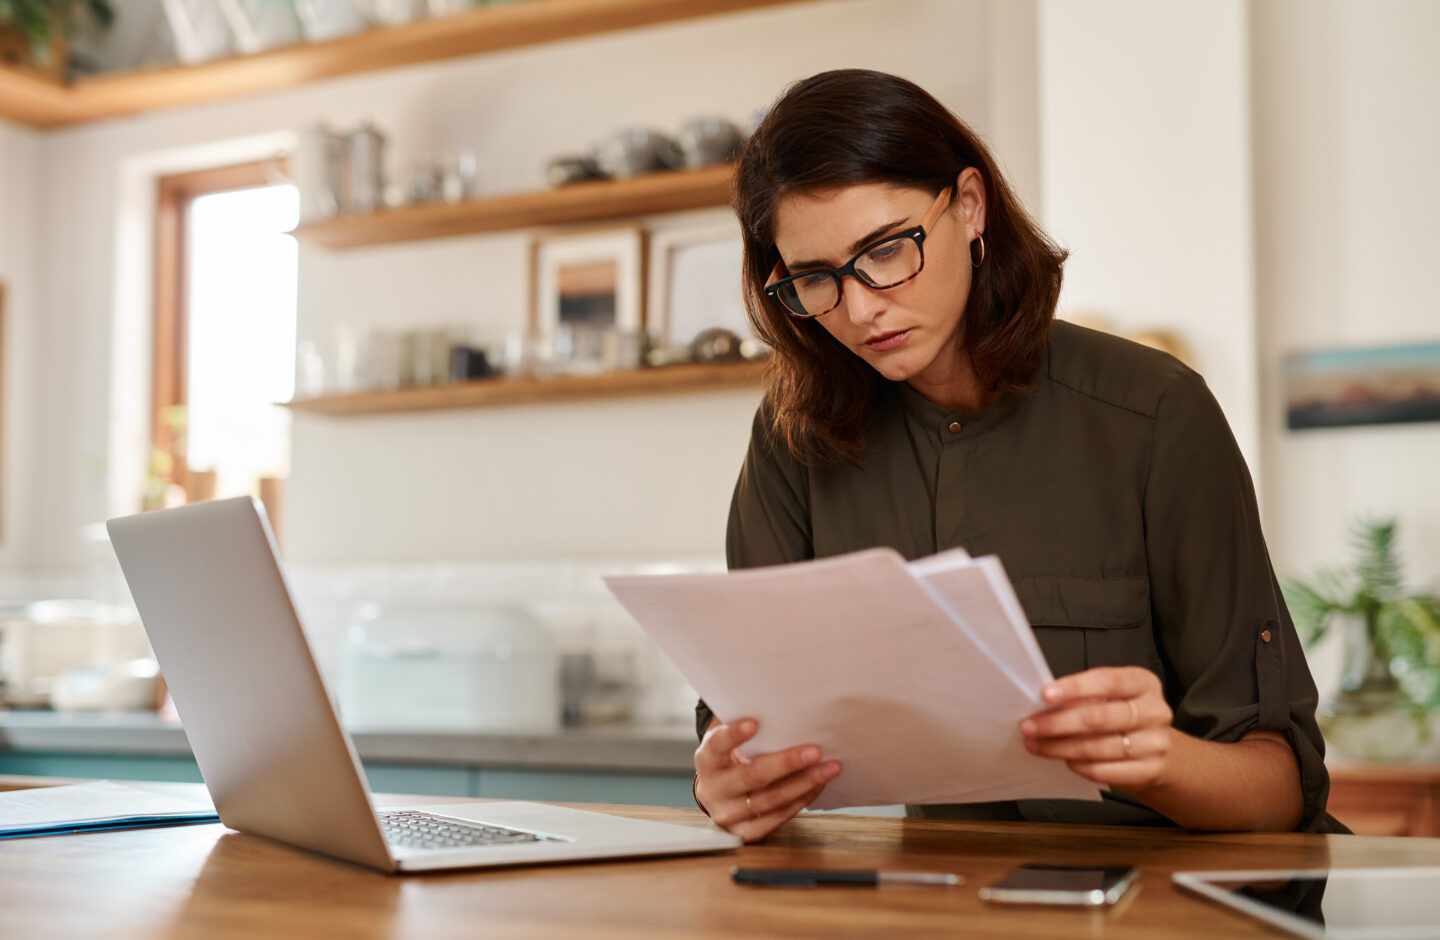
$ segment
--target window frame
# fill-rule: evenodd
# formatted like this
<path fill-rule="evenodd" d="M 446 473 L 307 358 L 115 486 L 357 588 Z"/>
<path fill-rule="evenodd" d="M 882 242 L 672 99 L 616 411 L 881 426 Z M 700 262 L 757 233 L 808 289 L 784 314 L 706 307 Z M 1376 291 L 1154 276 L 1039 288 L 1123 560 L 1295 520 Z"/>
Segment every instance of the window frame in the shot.
<path fill-rule="evenodd" d="M 277 158 L 165 175 L 156 180 L 155 249 L 151 430 L 152 451 L 170 454 L 174 460 L 173 480 L 190 496 L 190 474 L 183 454 L 175 453 L 174 433 L 165 415 L 173 408 L 187 404 L 188 379 L 189 293 L 189 269 L 188 214 L 194 201 L 202 196 L 293 183 L 288 157 Z"/>

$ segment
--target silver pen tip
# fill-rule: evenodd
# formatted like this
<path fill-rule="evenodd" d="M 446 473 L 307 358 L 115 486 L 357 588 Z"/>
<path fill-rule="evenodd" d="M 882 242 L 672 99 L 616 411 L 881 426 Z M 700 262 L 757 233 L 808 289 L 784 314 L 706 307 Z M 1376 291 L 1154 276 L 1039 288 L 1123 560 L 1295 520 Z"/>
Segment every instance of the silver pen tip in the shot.
<path fill-rule="evenodd" d="M 881 872 L 879 876 L 879 883 L 884 884 L 958 885 L 963 883 L 964 879 L 959 875 L 947 873 L 895 872 Z"/>

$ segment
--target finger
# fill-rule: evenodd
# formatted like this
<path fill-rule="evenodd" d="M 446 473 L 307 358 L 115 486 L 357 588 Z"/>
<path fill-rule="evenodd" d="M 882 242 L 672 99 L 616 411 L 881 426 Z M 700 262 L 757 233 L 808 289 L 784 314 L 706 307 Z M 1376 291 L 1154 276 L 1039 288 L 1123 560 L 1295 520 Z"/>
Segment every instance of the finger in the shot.
<path fill-rule="evenodd" d="M 761 840 L 776 828 L 796 815 L 817 798 L 825 787 L 821 786 L 813 789 L 773 811 L 726 828 L 731 832 L 740 836 L 747 844 Z"/>
<path fill-rule="evenodd" d="M 742 764 L 736 764 L 716 771 L 715 775 L 723 788 L 736 793 L 751 793 L 762 790 L 789 776 L 818 764 L 823 757 L 818 745 L 807 744 L 759 755 Z"/>
<path fill-rule="evenodd" d="M 754 719 L 746 718 L 733 723 L 723 723 L 712 726 L 703 737 L 695 753 L 695 765 L 698 771 L 718 769 L 729 765 L 732 761 L 732 753 L 737 748 L 754 737 L 758 730 L 758 723 Z"/>
<path fill-rule="evenodd" d="M 1161 729 L 1147 729 L 1126 734 L 1107 733 L 1101 735 L 1073 736 L 1054 738 L 1026 738 L 1026 749 L 1039 756 L 1070 761 L 1093 762 L 1112 762 L 1142 760 L 1164 754 L 1168 747 L 1168 736 Z"/>
<path fill-rule="evenodd" d="M 1169 726 L 1172 716 L 1169 706 L 1153 695 L 1140 698 L 1079 700 L 1073 704 L 1058 707 L 1029 716 L 1021 722 L 1021 731 L 1027 736 L 1050 738 L 1064 736 L 1127 733 L 1150 727 Z"/>
<path fill-rule="evenodd" d="M 813 766 L 784 778 L 764 789 L 750 793 L 748 806 L 742 802 L 740 808 L 746 816 L 763 816 L 818 788 L 822 789 L 841 772 L 840 762 L 832 760 Z"/>
<path fill-rule="evenodd" d="M 1041 691 L 1043 702 L 1052 706 L 1079 699 L 1092 698 L 1126 698 L 1139 697 L 1150 691 L 1160 691 L 1160 681 L 1157 675 L 1144 667 L 1127 666 L 1123 667 L 1098 667 L 1065 676 L 1047 684 Z"/>
<path fill-rule="evenodd" d="M 1076 773 L 1097 783 L 1130 790 L 1146 787 L 1160 779 L 1164 769 L 1164 758 L 1151 757 L 1143 760 L 1111 761 L 1067 761 L 1067 766 Z"/>

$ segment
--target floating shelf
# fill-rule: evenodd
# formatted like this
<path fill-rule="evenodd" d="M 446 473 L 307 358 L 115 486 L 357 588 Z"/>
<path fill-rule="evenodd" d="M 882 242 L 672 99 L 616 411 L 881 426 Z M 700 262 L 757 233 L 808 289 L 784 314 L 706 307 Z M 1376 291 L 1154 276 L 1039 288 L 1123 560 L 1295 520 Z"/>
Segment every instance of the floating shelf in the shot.
<path fill-rule="evenodd" d="M 716 391 L 760 387 L 765 365 L 764 361 L 691 364 L 581 376 L 558 376 L 543 378 L 483 379 L 451 385 L 368 392 L 301 399 L 287 403 L 292 411 L 332 416 L 353 416 L 440 410 L 467 409 Z"/>
<path fill-rule="evenodd" d="M 581 223 L 728 205 L 733 175 L 730 165 L 700 169 L 657 172 L 625 180 L 607 180 L 578 183 L 547 190 L 447 204 L 426 204 L 345 216 L 303 224 L 292 232 L 300 241 L 335 249 L 343 249 L 433 238 L 483 233 L 539 226 Z"/>
<path fill-rule="evenodd" d="M 38 128 L 51 128 L 265 93 L 327 79 L 634 28 L 796 2 L 801 0 L 516 0 L 441 18 L 423 19 L 404 26 L 376 29 L 330 41 L 302 44 L 190 66 L 176 66 L 101 74 L 63 85 L 12 69 L 0 69 L 0 117 Z"/>

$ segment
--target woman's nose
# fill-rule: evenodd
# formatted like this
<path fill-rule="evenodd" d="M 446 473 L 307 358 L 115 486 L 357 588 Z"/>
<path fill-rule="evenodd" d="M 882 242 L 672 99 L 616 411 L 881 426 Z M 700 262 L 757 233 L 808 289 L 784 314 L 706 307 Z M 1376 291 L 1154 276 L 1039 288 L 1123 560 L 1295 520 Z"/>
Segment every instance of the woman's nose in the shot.
<path fill-rule="evenodd" d="M 853 324 L 860 326 L 870 325 L 886 306 L 882 292 L 869 287 L 855 277 L 842 278 L 842 293 L 846 314 Z"/>

